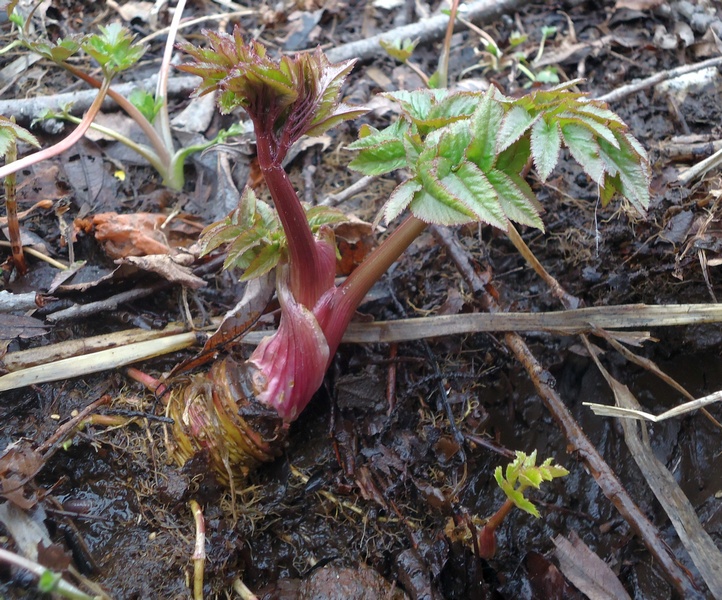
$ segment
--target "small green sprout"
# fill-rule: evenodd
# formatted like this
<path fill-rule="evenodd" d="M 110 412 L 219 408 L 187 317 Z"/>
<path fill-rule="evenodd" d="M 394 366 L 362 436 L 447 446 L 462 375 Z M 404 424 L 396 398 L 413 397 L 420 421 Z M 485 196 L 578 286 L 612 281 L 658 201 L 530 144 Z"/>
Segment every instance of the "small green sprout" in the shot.
<path fill-rule="evenodd" d="M 506 501 L 487 521 L 483 528 L 479 531 L 478 538 L 479 555 L 484 558 L 492 558 L 496 551 L 496 530 L 504 519 L 515 506 L 539 519 L 539 512 L 532 502 L 525 497 L 524 492 L 530 488 L 539 489 L 543 482 L 568 475 L 568 471 L 564 468 L 552 463 L 552 459 L 548 458 L 540 465 L 536 466 L 537 452 L 536 450 L 529 455 L 517 450 L 515 460 L 508 464 L 504 471 L 501 466 L 496 468 L 494 474 L 496 481 L 507 497 Z"/>
<path fill-rule="evenodd" d="M 495 468 L 494 476 L 499 486 L 504 492 L 509 500 L 518 508 L 538 518 L 540 515 L 533 503 L 524 497 L 524 492 L 529 488 L 539 489 L 542 482 L 565 476 L 570 473 L 561 466 L 552 464 L 552 458 L 548 458 L 540 465 L 536 467 L 537 451 L 535 450 L 528 456 L 523 452 L 517 451 L 515 460 L 508 464 L 504 474 L 502 474 L 502 466 Z"/>

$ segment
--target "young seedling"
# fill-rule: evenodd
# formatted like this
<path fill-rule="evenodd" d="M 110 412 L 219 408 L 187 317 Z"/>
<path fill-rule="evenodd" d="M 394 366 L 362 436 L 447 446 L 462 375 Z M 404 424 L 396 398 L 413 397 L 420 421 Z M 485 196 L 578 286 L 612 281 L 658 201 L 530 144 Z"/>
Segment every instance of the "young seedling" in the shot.
<path fill-rule="evenodd" d="M 110 88 L 111 81 L 119 73 L 132 67 L 142 56 L 144 49 L 133 43 L 132 36 L 126 28 L 116 23 L 100 28 L 101 33 L 72 39 L 60 39 L 54 44 L 38 44 L 36 50 L 46 57 L 56 61 L 65 61 L 81 49 L 91 56 L 99 63 L 103 76 L 98 93 L 76 129 L 64 139 L 56 144 L 0 168 L 0 177 L 4 178 L 16 172 L 66 151 L 81 139 L 99 112 L 103 101 Z"/>
<path fill-rule="evenodd" d="M 496 530 L 515 506 L 539 519 L 539 512 L 533 503 L 524 496 L 525 492 L 530 488 L 539 489 L 543 482 L 568 475 L 568 471 L 561 466 L 552 464 L 552 459 L 548 458 L 540 465 L 536 466 L 537 450 L 528 455 L 517 450 L 515 460 L 508 464 L 504 472 L 500 466 L 495 469 L 494 475 L 498 485 L 504 492 L 507 498 L 504 503 L 487 521 L 478 535 L 478 545 L 480 557 L 488 559 L 492 558 L 496 551 Z"/>
<path fill-rule="evenodd" d="M 231 34 L 206 32 L 209 48 L 180 45 L 195 61 L 180 68 L 203 78 L 197 93 L 217 92 L 219 109 L 225 113 L 243 107 L 255 127 L 258 162 L 271 195 L 285 239 L 269 237 L 269 207 L 255 202 L 247 191 L 240 208 L 226 221 L 209 228 L 205 247 L 215 247 L 219 241 L 230 241 L 235 257 L 229 263 L 254 265 L 256 273 L 275 267 L 281 314 L 278 331 L 265 339 L 245 362 L 229 355 L 216 361 L 208 373 L 195 375 L 189 382 L 171 388 L 168 411 L 175 421 L 176 455 L 179 461 L 206 449 L 219 472 L 230 480 L 280 453 L 290 423 L 298 417 L 322 382 L 326 370 L 355 311 L 367 292 L 429 224 L 454 225 L 477 221 L 507 231 L 514 222 L 543 230 L 540 204 L 524 176 L 531 161 L 542 181 L 546 180 L 559 159 L 563 145 L 598 185 L 603 205 L 617 192 L 641 211 L 649 204 L 647 156 L 624 123 L 604 105 L 569 90 L 578 81 L 516 99 L 507 98 L 492 86 L 486 93 L 452 92 L 442 89 L 386 94 L 400 106 L 401 117 L 382 131 L 363 125 L 359 139 L 349 147 L 359 153 L 349 166 L 366 175 L 381 175 L 403 168 L 409 178 L 394 190 L 382 211 L 388 223 L 407 212 L 411 213 L 338 288 L 334 283 L 336 249 L 332 229 L 323 223 L 314 230 L 282 164 L 290 146 L 304 134 L 318 134 L 365 111 L 339 103 L 340 88 L 353 63 L 330 64 L 321 51 L 272 60 L 259 42 L 244 43 L 239 28 Z M 233 226 L 239 235 L 232 241 Z"/>
<path fill-rule="evenodd" d="M 175 9 L 158 75 L 158 81 L 155 94 L 139 89 L 134 90 L 127 99 L 109 87 L 107 94 L 135 121 L 147 138 L 148 144 L 139 143 L 114 130 L 91 122 L 92 128 L 126 145 L 146 160 L 161 176 L 165 185 L 176 190 L 182 189 L 185 180 L 184 165 L 189 156 L 224 141 L 229 137 L 243 133 L 242 125 L 238 124 L 227 130 L 221 130 L 212 140 L 176 149 L 173 141 L 168 110 L 167 86 L 175 38 L 186 1 L 180 0 Z M 16 13 L 12 13 L 13 21 L 19 26 L 19 41 L 26 47 L 52 61 L 72 74 L 94 87 L 101 89 L 104 83 L 68 61 L 83 46 L 82 38 L 61 39 L 53 45 L 46 41 L 30 41 L 27 29 L 30 19 L 24 20 Z M 60 112 L 48 111 L 41 118 L 59 118 L 78 124 L 85 122 L 64 110 Z M 133 49 L 142 55 L 146 51 L 142 46 L 134 45 Z M 99 58 L 85 48 L 95 59 Z"/>
<path fill-rule="evenodd" d="M 27 272 L 27 266 L 23 251 L 17 211 L 16 192 L 16 180 L 15 173 L 11 173 L 5 177 L 4 183 L 7 223 L 14 267 L 21 276 Z M 4 158 L 6 164 L 12 164 L 17 158 L 17 140 L 39 147 L 39 142 L 31 133 L 16 124 L 13 118 L 9 119 L 0 116 L 0 153 Z"/>

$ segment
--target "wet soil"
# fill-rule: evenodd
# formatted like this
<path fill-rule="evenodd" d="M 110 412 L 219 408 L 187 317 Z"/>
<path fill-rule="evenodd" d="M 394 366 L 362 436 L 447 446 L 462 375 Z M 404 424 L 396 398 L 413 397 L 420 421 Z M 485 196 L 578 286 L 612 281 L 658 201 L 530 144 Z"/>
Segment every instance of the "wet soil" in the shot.
<path fill-rule="evenodd" d="M 237 578 L 262 598 L 390 598 L 395 597 L 459 599 L 582 598 L 582 593 L 558 573 L 551 538 L 575 532 L 610 566 L 633 598 L 677 598 L 646 550 L 569 447 L 526 374 L 495 334 L 471 334 L 396 345 L 343 345 L 311 406 L 293 426 L 285 455 L 254 473 L 234 501 L 200 456 L 180 468 L 167 460 L 162 404 L 119 371 L 3 393 L 0 402 L 0 448 L 21 440 L 38 446 L 71 415 L 106 394 L 113 400 L 99 412 L 132 420 L 121 426 L 89 425 L 56 451 L 30 483 L 39 501 L 26 513 L 47 527 L 54 548 L 115 599 L 190 598 L 195 530 L 189 500 L 200 502 L 206 522 L 205 598 L 228 598 Z M 568 160 L 556 169 L 546 187 L 532 181 L 545 208 L 546 233 L 522 232 L 529 246 L 560 283 L 588 306 L 709 302 L 722 293 L 718 267 L 710 267 L 708 285 L 698 252 L 720 253 L 720 178 L 715 172 L 688 188 L 675 183 L 680 164 L 664 151 L 673 136 L 695 133 L 719 140 L 722 85 L 718 74 L 711 84 L 677 97 L 646 89 L 612 105 L 650 152 L 654 171 L 652 207 L 645 219 L 620 205 L 598 206 L 596 187 Z M 520 29 L 529 34 L 526 50 L 536 52 L 543 26 L 557 26 L 546 52 L 560 51 L 575 38 L 588 45 L 554 63 L 562 77 L 586 76 L 585 90 L 597 96 L 632 80 L 699 59 L 706 29 L 692 30 L 694 45 L 679 38 L 667 49 L 661 32 L 685 31 L 691 18 L 674 5 L 673 10 L 616 8 L 613 2 L 534 3 L 483 28 L 511 57 L 510 36 Z M 40 181 L 21 209 L 39 194 L 68 198 L 72 217 L 110 210 L 121 212 L 180 207 L 207 224 L 227 212 L 207 200 L 222 194 L 209 186 L 214 176 L 197 163 L 190 166 L 185 193 L 168 196 L 155 174 L 142 165 L 125 165 L 126 181 L 112 177 L 120 159 L 110 158 L 112 143 L 85 143 L 72 157 L 54 162 L 58 180 Z M 699 583 L 699 576 L 625 446 L 618 422 L 594 416 L 581 402 L 614 403 L 609 387 L 576 338 L 534 332 L 524 336 L 540 362 L 552 373 L 559 394 L 632 496 L 659 530 L 673 554 Z M 425 233 L 377 286 L 361 312 L 378 320 L 482 309 L 454 266 L 446 249 Z M 718 546 L 722 535 L 720 429 L 698 412 L 649 427 L 655 455 L 672 471 Z M 311 28 L 299 47 L 351 41 L 402 23 L 408 10 L 358 2 L 329 2 L 323 6 L 308 2 L 240 19 L 244 27 L 271 44 L 301 30 L 297 25 L 322 8 L 320 29 Z M 542 518 L 513 511 L 498 532 L 498 551 L 492 560 L 479 558 L 467 524 L 489 517 L 505 500 L 492 475 L 496 466 L 506 464 L 510 450 L 535 451 L 565 466 L 571 473 L 533 496 Z M 651 331 L 658 341 L 637 349 L 697 397 L 722 389 L 722 331 L 719 324 Z M 475 225 L 454 232 L 480 273 L 488 269 L 502 305 L 514 311 L 559 310 L 559 304 L 504 237 Z M 88 321 L 54 325 L 45 337 L 12 341 L 10 351 L 157 322 L 183 320 L 180 294 L 173 287 Z M 356 135 L 357 124 L 335 132 L 326 150 L 314 145 L 289 166 L 300 189 L 309 186 L 308 168 L 315 167 L 311 196 L 322 197 L 345 187 L 356 178 L 345 170 L 343 146 Z M 455 80 L 489 79 L 511 94 L 523 92 L 526 79 L 510 59 L 495 70 L 480 67 L 479 37 L 465 30 L 455 36 L 452 69 Z M 648 412 L 659 413 L 682 402 L 681 395 L 605 347 L 606 368 L 630 388 Z M 363 62 L 350 78 L 348 96 L 357 103 L 412 80 L 414 73 L 389 58 Z M 234 305 L 241 287 L 228 275 L 217 275 L 210 286 L 193 293 L 192 312 L 220 315 Z M 92 5 L 57 2 L 51 28 L 82 29 L 117 17 Z M 370 221 L 396 182 L 383 180 L 340 207 Z M 42 598 L 31 579 L 0 564 L 0 597 Z M 52 212 L 35 216 L 24 225 L 67 259 L 56 217 Z M 81 235 L 74 250 L 93 270 L 91 281 L 113 265 L 91 237 Z M 46 290 L 54 272 L 34 262 L 29 277 L 5 284 L 14 292 Z M 191 354 L 181 353 L 142 363 L 142 370 L 158 376 Z M 432 72 L 440 45 L 431 43 L 414 54 L 422 69 Z M 84 301 L 139 284 L 133 280 L 92 288 Z M 49 95 L 72 84 L 54 71 L 43 88 Z M 4 96 L 31 94 L 31 79 L 19 78 Z M 216 4 L 197 2 L 188 14 L 218 12 Z M 721 4 L 693 4 L 719 20 Z M 380 128 L 389 115 L 373 114 L 363 119 Z M 140 36 L 151 32 L 143 19 L 130 22 Z M 2 547 L 13 547 L 9 533 L 0 525 Z M 154 41 L 149 56 L 160 57 L 162 42 Z M 720 404 L 708 407 L 715 419 L 722 420 Z M 151 74 L 158 61 L 151 57 L 142 67 Z M 706 218 L 718 226 L 699 231 Z M 249 161 L 237 156 L 240 173 Z M 210 129 L 226 124 L 215 116 Z M 454 430 L 466 437 L 460 448 Z M 176 98 L 175 113 L 187 103 Z"/>

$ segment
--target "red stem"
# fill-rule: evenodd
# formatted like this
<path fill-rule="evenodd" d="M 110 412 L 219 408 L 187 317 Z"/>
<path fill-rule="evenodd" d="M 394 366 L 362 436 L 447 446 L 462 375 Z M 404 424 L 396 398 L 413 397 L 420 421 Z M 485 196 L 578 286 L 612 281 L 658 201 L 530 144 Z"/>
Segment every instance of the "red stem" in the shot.
<path fill-rule="evenodd" d="M 485 525 L 485 527 L 495 530 L 500 526 L 504 519 L 515 506 L 513 502 L 508 498 L 501 507 L 490 517 Z"/>
<path fill-rule="evenodd" d="M 167 147 L 159 134 L 153 126 L 145 117 L 139 109 L 124 97 L 109 87 L 107 94 L 118 104 L 118 106 L 139 125 L 153 147 L 161 162 L 168 168 L 171 160 L 172 145 Z M 62 63 L 63 67 L 75 76 L 81 79 L 90 85 L 96 88 L 101 88 L 102 82 L 70 64 Z"/>
<path fill-rule="evenodd" d="M 109 88 L 110 83 L 110 79 L 105 79 L 96 97 L 76 129 L 64 139 L 52 146 L 41 150 L 0 168 L 0 178 L 2 178 L 66 151 L 79 141 L 83 136 L 100 110 L 105 96 Z"/>
<path fill-rule="evenodd" d="M 409 246 L 426 228 L 428 224 L 410 215 L 392 234 L 377 247 L 334 293 L 328 305 L 319 316 L 321 325 L 329 344 L 331 356 L 333 356 L 348 325 L 356 309 L 373 286 Z"/>
<path fill-rule="evenodd" d="M 325 282 L 329 279 L 323 271 L 323 267 L 314 237 L 295 189 L 281 163 L 282 157 L 275 158 L 268 139 L 257 133 L 257 157 L 266 183 L 270 192 L 287 238 L 289 254 L 290 276 L 289 287 L 295 299 L 311 310 L 316 302 L 327 289 Z"/>

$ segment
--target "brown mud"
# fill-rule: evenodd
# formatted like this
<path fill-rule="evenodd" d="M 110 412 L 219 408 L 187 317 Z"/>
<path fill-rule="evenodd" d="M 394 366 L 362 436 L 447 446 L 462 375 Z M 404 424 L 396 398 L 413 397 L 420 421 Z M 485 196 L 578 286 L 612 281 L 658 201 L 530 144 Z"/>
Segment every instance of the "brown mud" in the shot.
<path fill-rule="evenodd" d="M 234 503 L 200 456 L 181 468 L 167 462 L 162 404 L 119 370 L 3 393 L 0 402 L 0 448 L 20 440 L 40 445 L 75 411 L 106 394 L 113 400 L 99 412 L 132 421 L 118 427 L 88 425 L 54 453 L 30 484 L 40 500 L 27 513 L 47 527 L 56 551 L 116 600 L 189 598 L 195 530 L 188 502 L 193 498 L 202 505 L 206 524 L 205 598 L 228 598 L 237 578 L 261 598 L 426 598 L 467 599 L 584 598 L 561 574 L 553 555 L 553 537 L 575 533 L 610 566 L 632 598 L 660 599 L 677 597 L 648 553 L 575 455 L 544 407 L 526 373 L 495 334 L 470 334 L 428 341 L 386 345 L 343 345 L 310 407 L 292 427 L 286 454 L 253 475 Z M 565 289 L 588 305 L 706 303 L 722 294 L 719 266 L 708 267 L 709 286 L 700 261 L 700 249 L 711 259 L 722 254 L 719 171 L 688 187 L 676 183 L 681 164 L 666 151 L 675 135 L 694 134 L 720 139 L 722 80 L 718 71 L 711 84 L 673 96 L 649 88 L 612 104 L 650 153 L 653 170 L 652 205 L 646 218 L 617 203 L 600 207 L 595 186 L 569 160 L 557 167 L 546 187 L 532 182 L 545 208 L 546 232 L 522 231 L 531 249 Z M 712 18 L 704 28 L 681 8 L 615 8 L 614 2 L 539 2 L 483 27 L 507 53 L 498 70 L 480 68 L 480 38 L 466 29 L 453 37 L 452 79 L 491 80 L 510 93 L 523 93 L 526 80 L 515 65 L 509 39 L 515 29 L 530 34 L 523 48 L 533 57 L 545 25 L 558 27 L 544 49 L 561 75 L 587 77 L 583 89 L 595 97 L 629 82 L 704 57 L 705 33 L 722 18 L 720 2 L 688 3 Z M 226 214 L 212 171 L 194 162 L 183 194 L 168 194 L 148 167 L 133 163 L 110 142 L 83 142 L 66 157 L 33 169 L 34 187 L 21 202 L 24 210 L 38 197 L 66 198 L 73 218 L 109 211 L 169 210 L 176 205 L 206 224 Z M 612 392 L 577 338 L 533 332 L 524 336 L 537 358 L 553 375 L 557 392 L 704 594 L 704 584 L 628 451 L 616 420 L 594 416 L 581 402 L 613 403 Z M 482 310 L 479 302 L 454 267 L 447 250 L 428 233 L 423 235 L 377 286 L 361 312 L 378 320 Z M 698 412 L 649 427 L 655 454 L 672 472 L 718 546 L 722 532 L 720 430 Z M 300 36 L 299 48 L 359 39 L 407 19 L 404 5 L 388 10 L 370 2 L 308 2 L 277 10 L 275 29 L 267 5 L 260 16 L 242 17 L 243 26 L 272 43 Z M 506 464 L 509 450 L 535 451 L 565 466 L 571 473 L 532 496 L 542 518 L 513 511 L 498 532 L 498 552 L 492 560 L 479 558 L 463 524 L 490 516 L 505 500 L 492 475 L 496 466 Z M 559 310 L 559 304 L 506 238 L 486 227 L 469 226 L 455 232 L 479 273 L 488 272 L 503 306 L 514 312 Z M 652 330 L 656 342 L 637 349 L 697 397 L 722 389 L 722 329 L 717 325 Z M 52 325 L 46 337 L 12 341 L 10 351 L 137 326 L 153 327 L 183 318 L 179 290 L 170 288 L 95 318 Z M 317 145 L 303 151 L 289 166 L 300 189 L 316 199 L 337 192 L 356 178 L 343 168 L 359 123 L 334 131 L 326 149 Z M 602 360 L 614 377 L 627 384 L 647 411 L 657 414 L 684 401 L 678 393 L 608 348 Z M 374 93 L 414 84 L 414 72 L 384 57 L 358 65 L 346 91 L 350 101 L 368 102 Z M 116 12 L 90 3 L 53 2 L 47 16 L 51 30 L 77 30 L 118 18 Z M 241 287 L 228 275 L 216 275 L 207 287 L 193 292 L 192 313 L 221 315 L 234 305 Z M 115 267 L 92 237 L 79 235 L 74 254 L 89 263 L 80 275 L 92 282 Z M 395 181 L 379 181 L 340 208 L 371 221 Z M 68 255 L 53 211 L 35 214 L 24 226 L 64 258 Z M 0 598 L 41 598 L 32 579 L 0 563 Z M 33 260 L 29 276 L 5 285 L 13 292 L 48 290 L 54 271 Z M 64 300 L 87 302 L 143 283 L 135 278 L 66 294 Z M 39 91 L 56 94 L 73 82 L 41 62 L 32 68 L 48 71 Z M 157 377 L 191 354 L 182 352 L 136 365 Z M 434 70 L 441 43 L 419 47 L 413 59 L 428 73 Z M 33 95 L 30 79 L 19 77 L 3 97 Z M 217 4 L 197 1 L 187 10 L 195 16 L 219 11 Z M 163 46 L 155 40 L 142 73 L 152 73 Z M 390 116 L 381 108 L 362 120 L 381 127 Z M 237 180 L 247 174 L 248 156 L 235 156 Z M 130 22 L 141 37 L 152 30 L 141 18 Z M 13 549 L 9 534 L 0 524 L 0 544 Z M 112 175 L 119 163 L 126 171 L 125 182 Z M 228 124 L 216 115 L 208 130 Z M 300 27 L 318 17 L 321 29 Z M 721 405 L 707 407 L 721 421 Z M 454 415 L 455 427 L 450 426 L 444 402 Z M 175 98 L 174 114 L 188 102 Z M 581 48 L 570 54 L 573 34 Z M 679 35 L 690 30 L 694 44 Z M 50 165 L 58 179 L 47 180 Z M 460 448 L 455 429 L 466 439 Z"/>

